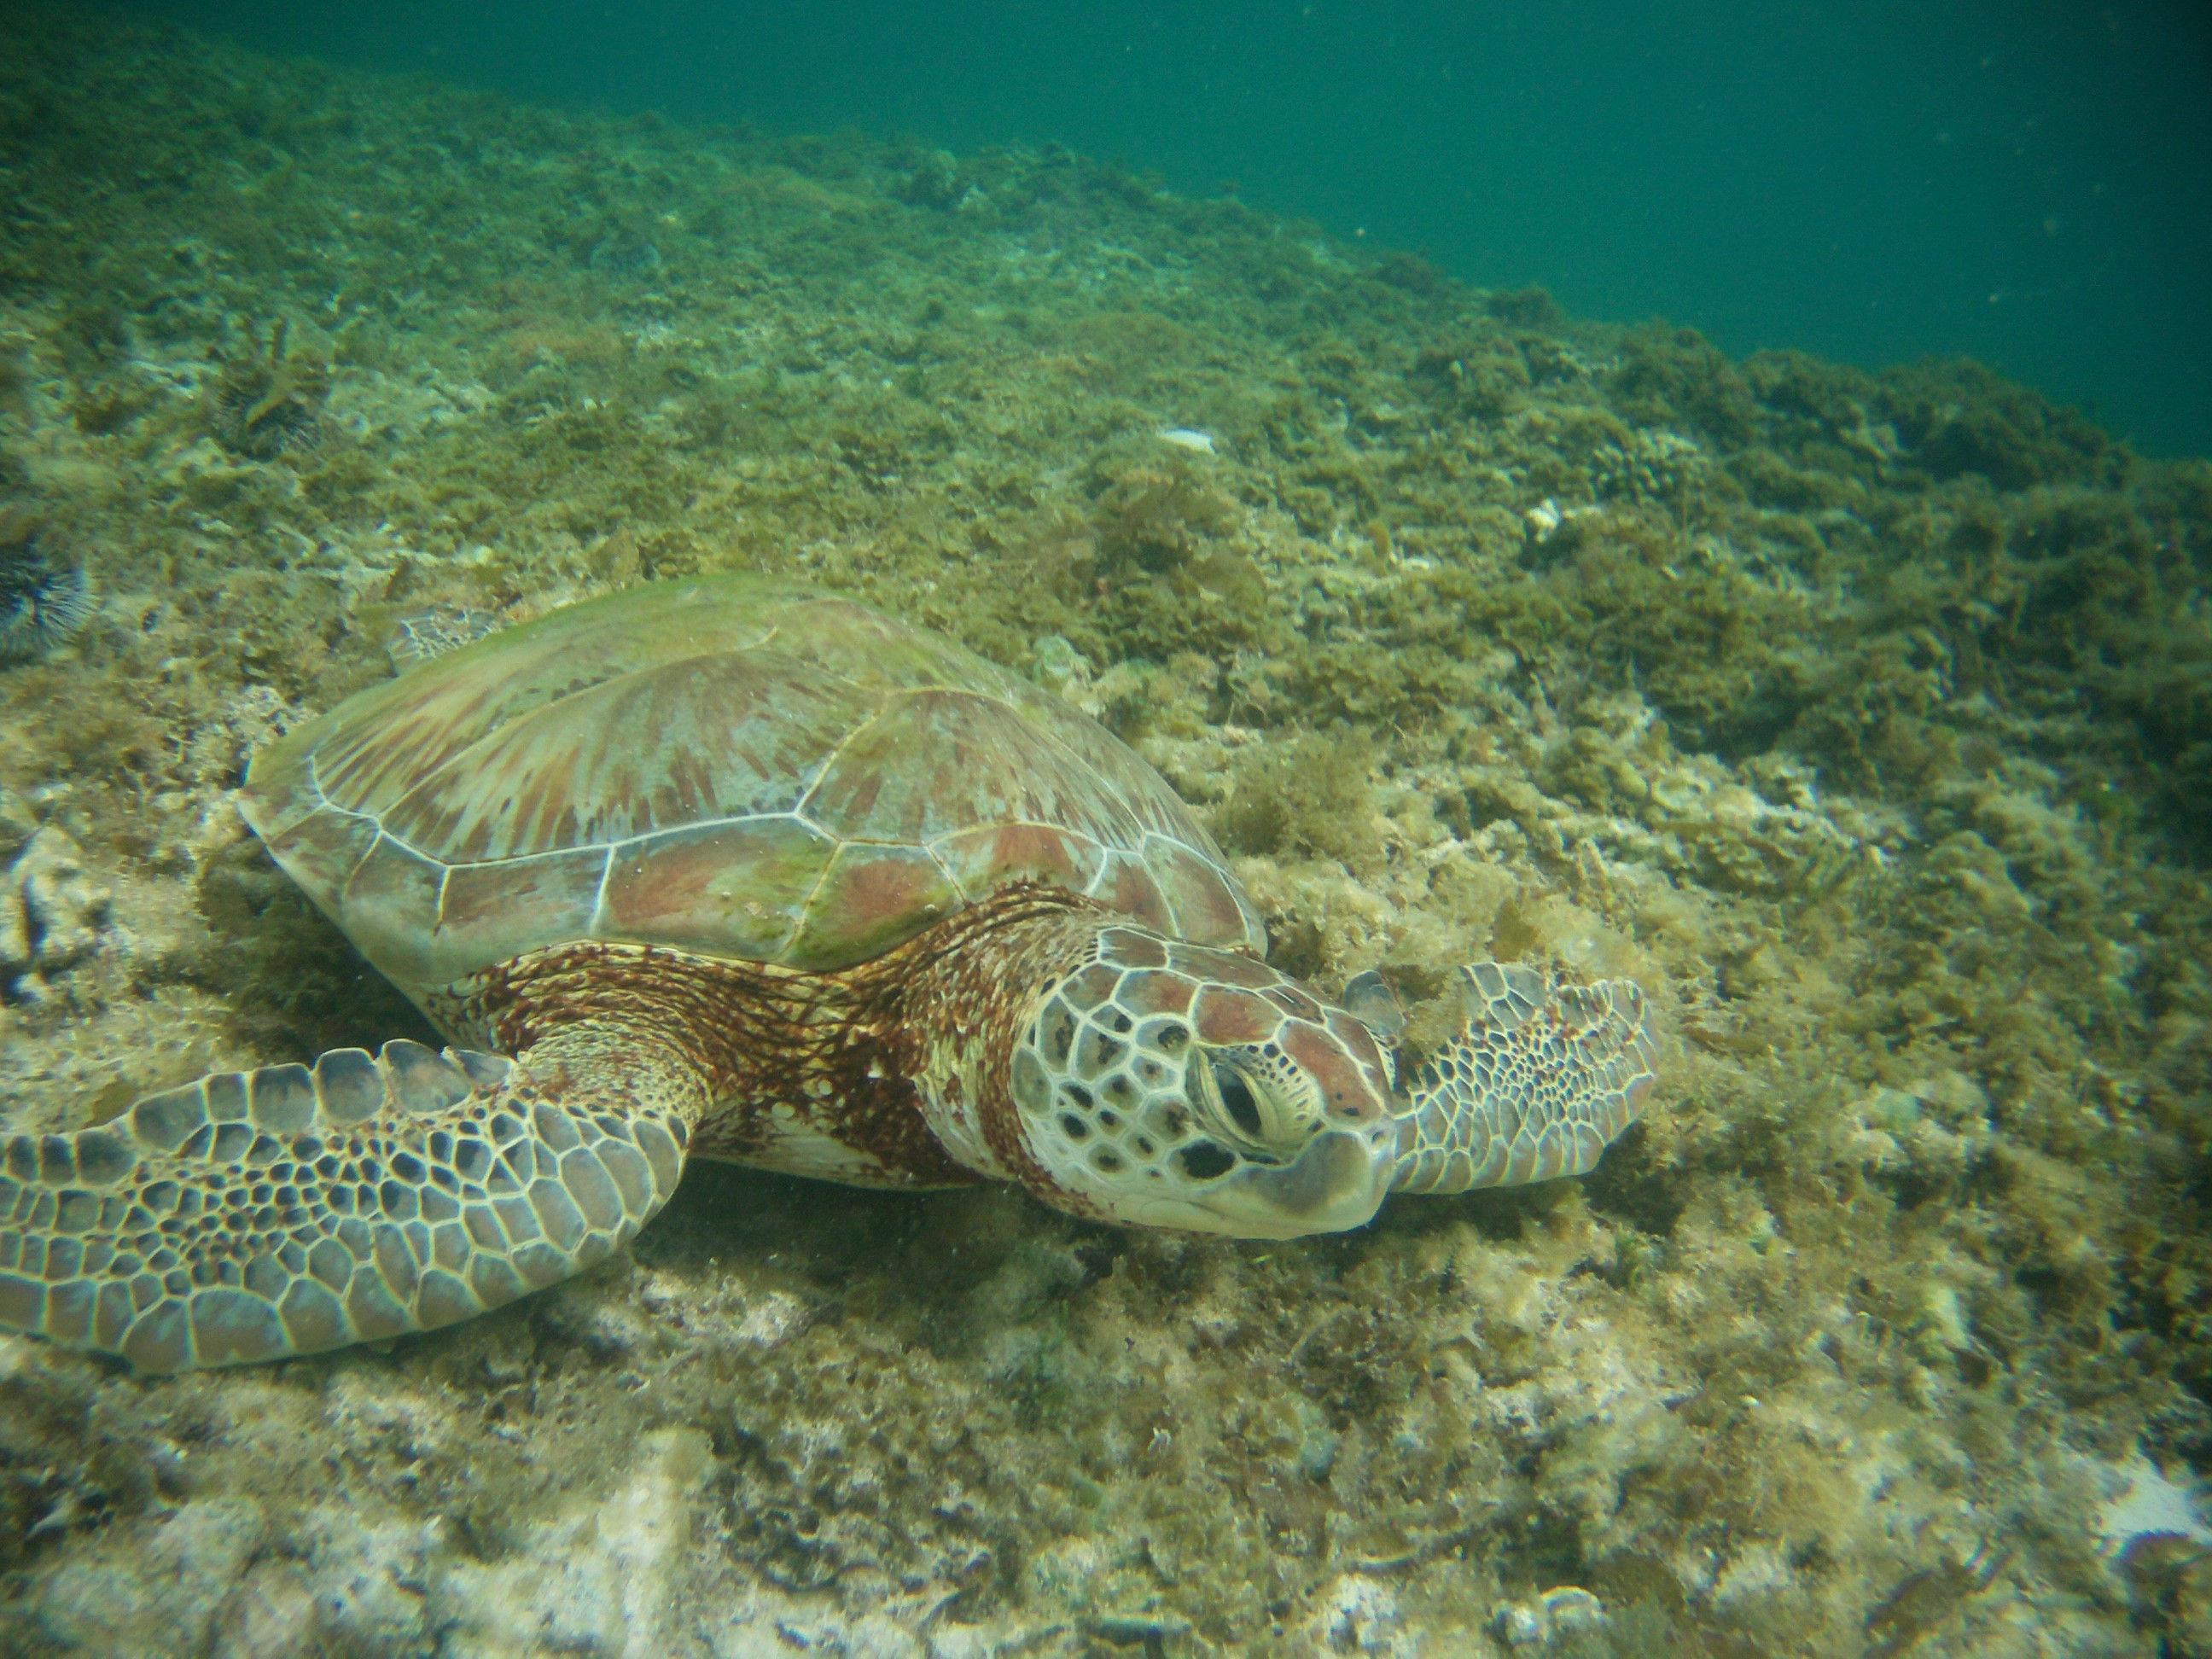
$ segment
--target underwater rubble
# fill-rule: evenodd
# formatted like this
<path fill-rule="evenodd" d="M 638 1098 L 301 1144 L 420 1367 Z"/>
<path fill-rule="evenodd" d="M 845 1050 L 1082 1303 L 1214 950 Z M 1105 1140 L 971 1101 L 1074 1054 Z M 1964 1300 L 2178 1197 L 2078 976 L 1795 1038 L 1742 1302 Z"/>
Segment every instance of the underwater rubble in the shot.
<path fill-rule="evenodd" d="M 1577 320 L 1540 293 L 1470 289 L 1427 266 L 1051 149 L 975 154 L 532 109 L 454 88 L 276 61 L 88 9 L 10 5 L 0 112 L 0 1111 L 11 1129 L 75 1129 L 190 1076 L 432 1032 L 275 871 L 228 800 L 255 744 L 447 643 L 633 582 L 742 568 L 806 578 L 945 631 L 1106 720 L 1199 806 L 1267 915 L 1278 962 L 1331 989 L 1379 967 L 1432 1034 L 1449 965 L 1483 954 L 1641 980 L 1666 1022 L 1668 1060 L 1645 1120 L 1586 1181 L 1393 1204 L 1358 1234 L 1257 1244 L 1090 1227 L 1001 1190 L 884 1196 L 703 1164 L 628 1256 L 471 1325 L 275 1366 L 158 1379 L 0 1337 L 0 1650 L 27 1655 L 2212 1655 L 2212 1531 L 2197 1488 L 2212 1448 L 2212 462 L 2142 459 L 2081 417 L 1966 361 L 1867 373 L 1782 351 L 1733 362 L 1689 329 Z"/>

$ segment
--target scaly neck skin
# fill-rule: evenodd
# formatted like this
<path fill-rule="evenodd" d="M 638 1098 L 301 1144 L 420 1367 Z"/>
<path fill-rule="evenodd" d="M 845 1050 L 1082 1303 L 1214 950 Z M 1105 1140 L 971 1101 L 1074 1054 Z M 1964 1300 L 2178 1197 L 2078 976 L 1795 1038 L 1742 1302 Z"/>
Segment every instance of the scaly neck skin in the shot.
<path fill-rule="evenodd" d="M 1009 1082 L 1012 1053 L 1042 992 L 1087 957 L 1101 929 L 1127 923 L 1090 901 L 1055 888 L 1023 884 L 958 913 L 880 957 L 841 971 L 816 975 L 635 945 L 589 943 L 528 954 L 485 973 L 453 994 L 430 999 L 432 1018 L 450 1032 L 524 1058 L 533 1071 L 550 1063 L 639 1073 L 684 1114 L 695 1154 L 785 1168 L 776 1138 L 793 1114 L 881 1167 L 842 1176 L 891 1186 L 958 1186 L 980 1176 L 1036 1183 L 1039 1177 L 1023 1141 Z"/>
<path fill-rule="evenodd" d="M 878 1053 L 914 1087 L 915 1102 L 939 1146 L 961 1167 L 990 1178 L 1016 1181 L 1044 1196 L 1056 1186 L 1038 1167 L 1023 1136 L 1011 1078 L 1014 1053 L 1045 992 L 1092 956 L 1100 932 L 1129 921 L 1091 901 L 1057 887 L 1022 884 L 957 915 L 882 958 L 849 971 L 856 994 L 848 1029 L 857 1044 Z"/>

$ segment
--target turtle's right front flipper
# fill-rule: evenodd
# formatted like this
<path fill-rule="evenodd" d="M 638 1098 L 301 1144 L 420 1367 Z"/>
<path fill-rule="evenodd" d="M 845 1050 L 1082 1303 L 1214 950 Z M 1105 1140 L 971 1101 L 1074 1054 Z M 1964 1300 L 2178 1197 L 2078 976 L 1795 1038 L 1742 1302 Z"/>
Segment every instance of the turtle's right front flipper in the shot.
<path fill-rule="evenodd" d="M 579 1273 L 629 1242 L 675 1189 L 687 1141 L 688 1091 L 649 1066 L 517 1066 L 497 1056 L 396 1041 L 373 1057 L 359 1048 L 327 1052 L 315 1063 L 219 1074 L 140 1100 L 112 1123 L 72 1134 L 0 1138 L 0 1327 L 123 1357 L 149 1373 L 268 1360 L 453 1323 Z"/>

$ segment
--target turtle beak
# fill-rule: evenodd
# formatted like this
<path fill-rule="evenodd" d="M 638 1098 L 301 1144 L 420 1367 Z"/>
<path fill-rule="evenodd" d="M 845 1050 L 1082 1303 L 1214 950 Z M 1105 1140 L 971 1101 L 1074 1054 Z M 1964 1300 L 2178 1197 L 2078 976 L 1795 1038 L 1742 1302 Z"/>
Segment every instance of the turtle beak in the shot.
<path fill-rule="evenodd" d="M 1244 1237 L 1285 1238 L 1357 1228 L 1371 1219 L 1387 1193 L 1398 1158 L 1399 1128 L 1394 1119 L 1354 1128 L 1329 1130 L 1316 1136 L 1291 1163 L 1273 1166 L 1248 1164 L 1207 1194 L 1203 1203 L 1231 1224 L 1226 1230 Z"/>

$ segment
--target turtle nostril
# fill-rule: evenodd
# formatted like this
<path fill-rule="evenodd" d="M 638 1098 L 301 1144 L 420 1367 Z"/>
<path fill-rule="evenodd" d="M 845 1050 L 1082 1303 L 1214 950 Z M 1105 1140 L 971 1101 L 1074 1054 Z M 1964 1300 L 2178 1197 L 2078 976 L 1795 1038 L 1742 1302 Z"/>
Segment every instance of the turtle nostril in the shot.
<path fill-rule="evenodd" d="M 1254 1139 L 1261 1139 L 1262 1133 L 1262 1120 L 1258 1105 L 1249 1085 L 1235 1068 L 1218 1062 L 1213 1062 L 1213 1079 L 1225 1110 L 1237 1127 Z"/>

